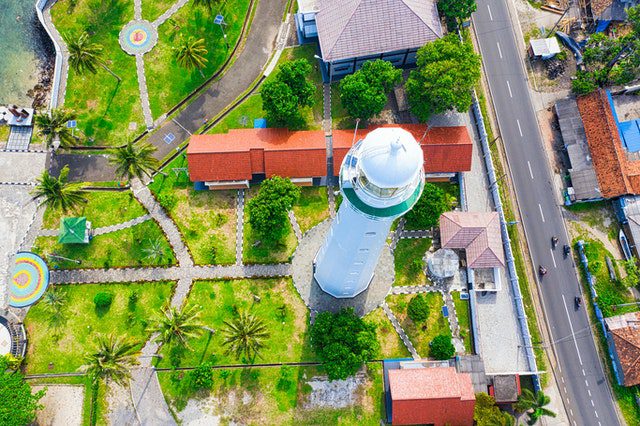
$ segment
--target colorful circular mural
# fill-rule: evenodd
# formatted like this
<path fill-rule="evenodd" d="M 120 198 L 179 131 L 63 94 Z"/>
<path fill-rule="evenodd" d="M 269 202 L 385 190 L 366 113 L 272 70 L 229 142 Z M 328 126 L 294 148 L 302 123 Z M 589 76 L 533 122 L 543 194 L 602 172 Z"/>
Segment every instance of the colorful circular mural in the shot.
<path fill-rule="evenodd" d="M 13 307 L 23 307 L 28 306 L 34 303 L 40 298 L 47 288 L 49 281 L 49 270 L 44 260 L 36 254 L 29 252 L 20 252 L 16 254 L 11 276 L 12 278 L 9 287 L 9 305 Z"/>
<path fill-rule="evenodd" d="M 156 28 L 149 22 L 145 20 L 134 20 L 125 25 L 125 26 L 120 33 L 119 39 L 122 49 L 129 54 L 133 55 L 144 54 L 151 50 L 157 42 L 158 36 Z"/>

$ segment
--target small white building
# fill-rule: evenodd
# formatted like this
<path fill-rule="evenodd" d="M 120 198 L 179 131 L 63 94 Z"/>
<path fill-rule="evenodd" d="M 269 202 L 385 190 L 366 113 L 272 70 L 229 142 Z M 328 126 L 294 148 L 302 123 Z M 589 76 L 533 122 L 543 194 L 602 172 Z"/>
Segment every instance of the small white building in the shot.
<path fill-rule="evenodd" d="M 530 40 L 529 51 L 530 56 L 533 58 L 546 60 L 551 58 L 562 51 L 560 47 L 556 37 L 549 37 L 551 38 L 538 39 L 534 39 Z"/>

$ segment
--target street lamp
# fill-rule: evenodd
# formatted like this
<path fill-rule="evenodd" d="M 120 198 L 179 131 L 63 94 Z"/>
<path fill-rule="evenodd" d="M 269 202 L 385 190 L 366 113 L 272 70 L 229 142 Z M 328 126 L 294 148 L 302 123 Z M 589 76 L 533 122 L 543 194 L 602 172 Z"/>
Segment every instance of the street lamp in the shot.
<path fill-rule="evenodd" d="M 332 80 L 332 69 L 331 62 L 327 62 L 328 66 L 329 80 L 329 84 L 331 84 Z M 323 62 L 324 64 L 324 62 L 323 58 L 317 55 L 314 55 L 314 59 L 315 58 Z"/>
<path fill-rule="evenodd" d="M 225 24 L 223 15 L 219 14 L 214 18 L 214 24 L 216 24 L 220 26 L 225 44 L 227 50 L 229 50 L 229 45 L 227 40 L 227 36 L 224 30 L 224 25 L 227 25 Z"/>

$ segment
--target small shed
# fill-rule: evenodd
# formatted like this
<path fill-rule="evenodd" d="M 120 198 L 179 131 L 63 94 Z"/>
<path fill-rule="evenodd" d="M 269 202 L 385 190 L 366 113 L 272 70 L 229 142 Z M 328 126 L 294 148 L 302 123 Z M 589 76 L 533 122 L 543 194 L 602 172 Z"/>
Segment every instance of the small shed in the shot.
<path fill-rule="evenodd" d="M 84 217 L 72 217 L 68 218 L 64 218 L 61 222 L 59 233 L 58 242 L 64 244 L 88 244 L 90 240 L 91 223 Z"/>
<path fill-rule="evenodd" d="M 450 278 L 454 276 L 458 270 L 460 261 L 458 255 L 453 250 L 447 249 L 439 249 L 427 260 L 428 271 L 431 276 L 437 279 L 441 279 Z"/>
<path fill-rule="evenodd" d="M 539 58 L 544 60 L 549 59 L 562 51 L 557 40 L 554 36 L 549 38 L 539 39 L 531 39 L 529 47 L 529 53 L 532 58 Z"/>

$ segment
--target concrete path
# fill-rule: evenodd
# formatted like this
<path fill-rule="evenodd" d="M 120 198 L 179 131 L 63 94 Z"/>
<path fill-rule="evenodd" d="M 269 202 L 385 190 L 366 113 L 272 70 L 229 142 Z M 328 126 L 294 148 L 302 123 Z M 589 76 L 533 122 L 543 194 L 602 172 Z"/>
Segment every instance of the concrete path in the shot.
<path fill-rule="evenodd" d="M 407 239 L 416 238 L 432 238 L 432 232 L 428 230 L 402 230 L 400 236 L 400 238 L 409 238 Z"/>
<path fill-rule="evenodd" d="M 179 0 L 172 5 L 169 9 L 153 22 L 152 25 L 157 28 L 161 25 L 186 4 L 190 0 Z"/>
<path fill-rule="evenodd" d="M 458 321 L 457 317 L 457 313 L 453 299 L 451 293 L 444 291 L 442 293 L 444 301 L 449 313 L 448 318 L 447 317 L 452 334 L 452 338 L 455 349 L 457 354 L 464 354 L 465 352 L 464 341 L 460 337 L 460 330 Z"/>
<path fill-rule="evenodd" d="M 397 226 L 395 230 L 391 232 L 391 241 L 390 245 L 391 249 L 395 251 L 398 242 L 401 237 L 404 227 L 406 221 L 405 221 L 404 217 L 399 220 L 399 221 Z"/>
<path fill-rule="evenodd" d="M 391 288 L 391 294 L 397 295 L 400 294 L 414 294 L 430 292 L 439 292 L 441 291 L 438 287 L 434 286 L 396 286 Z"/>
<path fill-rule="evenodd" d="M 130 382 L 130 387 L 132 400 L 135 407 L 139 422 L 143 426 L 154 426 L 159 425 L 168 426 L 177 424 L 173 418 L 169 410 L 165 400 L 154 367 L 140 367 L 131 370 L 132 376 Z"/>
<path fill-rule="evenodd" d="M 244 209 L 245 199 L 244 190 L 238 190 L 236 201 L 236 213 L 237 217 L 236 236 L 236 265 L 243 265 L 243 243 L 244 221 Z"/>
<path fill-rule="evenodd" d="M 288 213 L 289 220 L 292 226 L 295 235 L 298 241 L 302 241 L 303 234 L 295 216 L 293 210 L 289 210 Z"/>
<path fill-rule="evenodd" d="M 329 209 L 329 213 L 331 218 L 334 218 L 336 214 L 336 205 L 334 192 L 335 188 L 331 186 L 327 186 L 328 201 Z"/>
<path fill-rule="evenodd" d="M 403 343 L 410 353 L 414 359 L 419 359 L 420 357 L 412 343 L 400 325 L 397 319 L 385 301 L 381 305 L 383 310 L 391 322 L 394 328 L 398 334 L 401 339 Z"/>
<path fill-rule="evenodd" d="M 152 113 L 150 107 L 148 90 L 146 80 L 144 65 L 144 59 L 142 54 L 135 55 L 136 63 L 136 68 L 138 84 L 140 99 L 141 104 L 145 123 L 148 129 L 153 128 L 153 120 Z"/>
<path fill-rule="evenodd" d="M 59 46 L 62 54 L 62 64 L 61 69 L 57 104 L 59 107 L 63 105 L 65 96 L 69 65 L 69 60 L 68 62 L 69 54 L 68 49 L 61 35 L 56 28 L 52 21 L 50 9 L 55 3 L 55 1 L 49 1 L 43 11 L 44 22 L 51 35 Z"/>
<path fill-rule="evenodd" d="M 118 231 L 132 227 L 142 223 L 148 220 L 152 219 L 151 214 L 146 214 L 133 219 L 128 221 L 113 225 L 93 229 L 93 235 L 96 236 Z M 42 229 L 39 233 L 40 236 L 46 236 L 50 237 L 59 235 L 59 229 Z"/>

